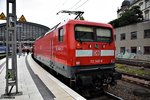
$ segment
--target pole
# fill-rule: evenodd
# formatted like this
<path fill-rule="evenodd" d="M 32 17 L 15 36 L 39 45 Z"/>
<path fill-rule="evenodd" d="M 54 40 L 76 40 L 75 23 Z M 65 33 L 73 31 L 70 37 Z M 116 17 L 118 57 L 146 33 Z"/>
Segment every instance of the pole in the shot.
<path fill-rule="evenodd" d="M 6 36 L 6 86 L 5 93 L 6 95 L 10 95 L 11 94 L 11 90 L 15 87 L 16 87 L 16 92 L 15 92 L 17 95 L 18 91 L 18 83 L 17 68 L 17 56 L 16 52 L 17 48 L 16 33 L 16 22 L 17 18 L 16 13 L 16 0 L 7 0 L 7 22 L 6 29 L 7 27 Z"/>

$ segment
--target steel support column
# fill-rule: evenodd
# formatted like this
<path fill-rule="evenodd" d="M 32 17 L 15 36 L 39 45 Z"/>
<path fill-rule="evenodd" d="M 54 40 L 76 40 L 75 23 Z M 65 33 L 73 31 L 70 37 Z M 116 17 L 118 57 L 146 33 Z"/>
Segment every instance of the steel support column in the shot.
<path fill-rule="evenodd" d="M 6 48 L 7 46 L 6 51 L 6 88 L 5 93 L 6 95 L 10 95 L 13 88 L 16 87 L 15 91 L 16 91 L 17 94 L 18 92 L 18 84 L 17 69 L 17 57 L 16 52 L 17 48 L 16 45 L 17 47 L 16 34 L 16 22 L 17 18 L 16 13 L 16 0 L 7 0 L 7 24 L 6 28 L 7 26 L 6 39 Z"/>

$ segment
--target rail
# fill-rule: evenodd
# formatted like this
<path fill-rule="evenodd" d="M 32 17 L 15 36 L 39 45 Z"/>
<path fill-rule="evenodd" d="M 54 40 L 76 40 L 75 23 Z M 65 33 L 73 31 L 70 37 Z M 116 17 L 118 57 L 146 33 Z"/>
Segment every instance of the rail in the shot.
<path fill-rule="evenodd" d="M 143 60 L 133 59 L 127 59 L 117 58 L 116 61 L 116 63 L 124 64 L 136 66 L 147 68 L 150 68 L 150 61 Z"/>
<path fill-rule="evenodd" d="M 96 99 L 101 100 L 124 100 L 122 98 L 117 96 L 113 94 L 108 92 L 100 91 L 99 89 L 97 90 L 93 90 L 93 92 L 90 91 L 92 90 L 87 90 L 89 89 L 85 90 L 79 90 L 81 91 L 75 90 L 78 94 L 79 94 L 83 96 L 85 98 L 89 100 L 98 100 Z M 46 70 L 50 73 L 52 74 L 50 75 L 52 75 L 60 81 L 64 83 L 64 84 L 68 86 L 69 84 L 68 85 L 67 81 L 63 80 L 64 79 L 60 76 L 57 76 L 50 71 L 51 70 L 48 71 L 47 68 L 49 68 L 43 65 L 41 67 L 45 69 Z M 41 65 L 40 62 L 38 62 L 38 61 L 34 59 L 34 60 Z"/>
<path fill-rule="evenodd" d="M 130 82 L 136 84 L 140 85 L 147 88 L 150 88 L 150 78 L 139 76 L 131 74 L 121 72 L 123 76 L 122 79 L 122 80 Z"/>
<path fill-rule="evenodd" d="M 115 95 L 109 92 L 105 92 L 106 95 L 110 96 L 111 99 L 116 100 L 125 100 L 123 99 L 122 98 Z"/>
<path fill-rule="evenodd" d="M 124 99 L 113 94 L 109 92 L 105 91 L 102 93 L 101 93 L 97 96 L 91 97 L 87 99 L 89 100 L 124 100 Z"/>
<path fill-rule="evenodd" d="M 136 78 L 148 81 L 150 81 L 150 77 L 145 77 L 132 74 L 121 72 L 121 74 L 125 75 Z"/>

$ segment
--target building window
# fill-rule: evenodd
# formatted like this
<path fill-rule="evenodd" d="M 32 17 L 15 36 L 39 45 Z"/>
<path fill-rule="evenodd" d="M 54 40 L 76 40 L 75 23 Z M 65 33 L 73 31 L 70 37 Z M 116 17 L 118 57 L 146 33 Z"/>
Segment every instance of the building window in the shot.
<path fill-rule="evenodd" d="M 140 9 L 141 10 L 143 10 L 143 2 L 141 2 L 139 3 Z"/>
<path fill-rule="evenodd" d="M 121 35 L 120 33 L 120 40 L 125 40 L 126 39 L 125 34 L 126 33 L 122 33 Z"/>
<path fill-rule="evenodd" d="M 120 53 L 126 54 L 125 53 L 125 47 L 120 47 Z"/>
<path fill-rule="evenodd" d="M 150 1 L 150 0 L 145 0 L 145 8 L 149 7 Z"/>
<path fill-rule="evenodd" d="M 63 28 L 60 28 L 59 31 L 58 38 L 59 42 L 62 42 L 63 40 L 64 32 Z"/>
<path fill-rule="evenodd" d="M 144 30 L 144 38 L 150 38 L 150 29 L 146 30 Z"/>
<path fill-rule="evenodd" d="M 131 53 L 135 53 L 136 55 L 137 51 L 137 47 L 131 47 Z"/>
<path fill-rule="evenodd" d="M 149 20 L 149 15 L 150 17 L 149 13 L 149 10 L 146 10 L 145 13 L 145 20 Z"/>
<path fill-rule="evenodd" d="M 137 32 L 135 31 L 136 32 L 131 32 L 131 41 L 133 39 L 137 39 Z"/>
<path fill-rule="evenodd" d="M 144 54 L 150 54 L 150 46 L 144 46 Z"/>

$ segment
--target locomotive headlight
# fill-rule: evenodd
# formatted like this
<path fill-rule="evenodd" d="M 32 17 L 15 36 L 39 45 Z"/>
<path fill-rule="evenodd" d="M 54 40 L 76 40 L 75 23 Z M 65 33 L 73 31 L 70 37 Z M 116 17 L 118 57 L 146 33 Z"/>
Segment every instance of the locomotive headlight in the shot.
<path fill-rule="evenodd" d="M 76 61 L 76 65 L 80 65 L 80 61 Z"/>
<path fill-rule="evenodd" d="M 89 46 L 90 50 L 92 47 L 91 43 Z"/>

